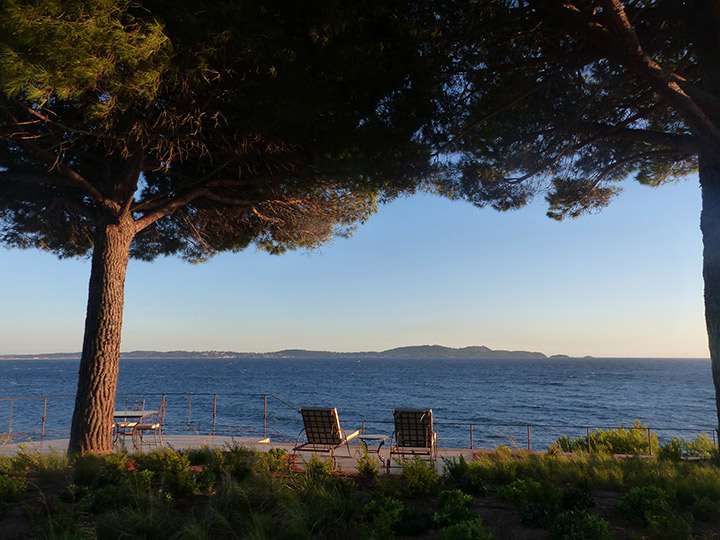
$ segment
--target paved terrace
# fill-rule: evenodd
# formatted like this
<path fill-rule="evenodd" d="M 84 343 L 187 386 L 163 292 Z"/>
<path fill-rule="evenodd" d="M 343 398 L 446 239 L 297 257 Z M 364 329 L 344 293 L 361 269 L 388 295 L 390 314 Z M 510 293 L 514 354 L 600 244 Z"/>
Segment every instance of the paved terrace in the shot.
<path fill-rule="evenodd" d="M 264 452 L 277 448 L 292 453 L 294 444 L 289 443 L 271 442 L 265 439 L 223 436 L 185 435 L 163 435 L 164 447 L 179 450 L 207 447 L 221 449 L 238 444 L 257 451 Z M 0 456 L 12 456 L 21 451 L 28 452 L 37 452 L 48 455 L 54 453 L 65 454 L 68 444 L 68 439 L 57 439 L 53 440 L 35 441 L 19 443 L 0 444 Z M 352 472 L 357 471 L 357 444 L 353 441 L 350 445 L 350 457 L 346 448 L 339 448 L 335 452 L 337 470 Z M 468 461 L 472 459 L 475 451 L 471 449 L 461 449 L 439 448 L 438 470 L 442 467 L 443 459 L 456 459 L 462 456 Z M 389 447 L 383 446 L 380 450 L 380 454 L 383 459 L 387 459 L 389 455 Z M 310 458 L 311 452 L 301 452 L 301 461 Z M 374 449 L 372 444 L 369 448 L 370 453 L 374 456 Z M 326 457 L 327 453 L 321 453 L 320 458 Z M 401 470 L 393 467 L 392 472 Z M 143 451 L 149 451 L 146 447 Z"/>

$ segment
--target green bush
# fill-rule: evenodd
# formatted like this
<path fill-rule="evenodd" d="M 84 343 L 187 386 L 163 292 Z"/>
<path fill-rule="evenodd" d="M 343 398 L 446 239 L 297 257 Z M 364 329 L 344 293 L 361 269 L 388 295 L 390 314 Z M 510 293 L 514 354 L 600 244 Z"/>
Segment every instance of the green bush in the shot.
<path fill-rule="evenodd" d="M 40 487 L 59 484 L 66 482 L 71 475 L 70 465 L 66 455 L 61 455 L 54 451 L 48 455 L 37 452 L 30 452 L 20 451 L 17 455 L 11 458 L 12 468 L 16 471 L 25 473 L 34 477 Z"/>
<path fill-rule="evenodd" d="M 580 487 L 572 486 L 562 489 L 560 504 L 563 509 L 567 511 L 580 511 L 587 510 L 597 505 L 596 501 L 586 489 Z"/>
<path fill-rule="evenodd" d="M 596 429 L 589 433 L 589 446 L 587 437 L 570 438 L 564 435 L 557 439 L 555 445 L 565 452 L 587 452 L 613 454 L 647 455 L 652 453 L 648 441 L 648 433 L 647 426 L 635 419 L 632 427 L 627 428 L 621 424 L 617 429 L 605 430 Z M 657 435 L 652 431 L 649 438 L 653 448 L 657 450 L 659 446 Z"/>
<path fill-rule="evenodd" d="M 440 535 L 443 540 L 493 540 L 494 536 L 484 528 L 480 517 L 475 518 L 459 522 L 440 529 Z"/>
<path fill-rule="evenodd" d="M 550 535 L 553 540 L 611 540 L 612 537 L 608 531 L 608 522 L 596 516 L 588 514 L 584 511 L 564 511 L 555 516 L 550 527 Z"/>
<path fill-rule="evenodd" d="M 375 480 L 380 472 L 380 462 L 378 458 L 370 455 L 370 454 L 366 446 L 361 446 L 361 454 L 357 461 L 357 467 L 360 477 L 366 480 Z"/>
<path fill-rule="evenodd" d="M 103 475 L 107 467 L 107 461 L 105 457 L 89 454 L 82 456 L 77 456 L 72 462 L 72 466 L 74 483 L 81 485 L 87 486 L 97 482 L 99 478 Z"/>
<path fill-rule="evenodd" d="M 194 455 L 188 455 L 192 465 L 194 459 L 197 465 L 206 465 L 211 472 L 216 476 L 223 474 L 228 474 L 237 481 L 242 481 L 249 477 L 258 460 L 258 454 L 246 448 L 239 445 L 235 445 L 229 447 L 222 451 L 213 450 L 199 452 Z"/>
<path fill-rule="evenodd" d="M 363 511 L 366 517 L 368 524 L 363 536 L 369 540 L 382 540 L 395 538 L 395 532 L 400 524 L 404 505 L 400 500 L 390 497 L 382 497 L 373 500 L 364 506 Z"/>
<path fill-rule="evenodd" d="M 649 518 L 649 522 L 652 540 L 690 540 L 693 538 L 692 531 L 692 517 L 686 519 L 677 515 L 672 512 L 662 514 L 653 516 Z"/>
<path fill-rule="evenodd" d="M 24 478 L 4 473 L 0 473 L 0 502 L 11 502 L 20 500 L 24 495 L 27 489 L 27 483 Z"/>
<path fill-rule="evenodd" d="M 501 486 L 498 490 L 498 496 L 508 501 L 519 505 L 523 505 L 532 502 L 539 502 L 545 500 L 547 489 L 543 487 L 540 483 L 532 479 L 518 479 L 507 485 Z"/>
<path fill-rule="evenodd" d="M 472 502 L 472 496 L 466 494 L 459 490 L 447 490 L 440 493 L 438 500 L 439 504 L 439 509 L 434 515 L 434 519 L 437 525 L 442 527 L 474 518 L 470 509 Z"/>
<path fill-rule="evenodd" d="M 651 521 L 660 516 L 671 514 L 672 510 L 667 493 L 662 488 L 652 485 L 648 486 L 632 488 L 617 505 L 617 509 L 630 520 L 638 524 L 645 525 L 649 525 Z"/>
<path fill-rule="evenodd" d="M 259 452 L 258 455 L 259 460 L 255 466 L 257 470 L 266 472 L 275 475 L 289 475 L 292 471 L 290 456 L 288 454 L 284 449 L 274 448 L 266 452 Z"/>
<path fill-rule="evenodd" d="M 334 462 L 333 458 L 329 456 L 323 460 L 314 454 L 313 454 L 305 466 L 304 473 L 305 477 L 313 479 L 322 480 L 332 477 L 334 470 Z"/>
<path fill-rule="evenodd" d="M 419 536 L 424 534 L 435 527 L 435 513 L 430 508 L 413 506 L 405 506 L 402 511 L 398 531 L 401 531 L 403 535 L 410 536 Z"/>
<path fill-rule="evenodd" d="M 695 440 L 688 440 L 682 437 L 674 438 L 660 446 L 658 453 L 658 458 L 678 461 L 682 459 L 691 457 L 709 459 L 718 457 L 718 450 L 714 442 L 704 432 L 696 435 Z"/>
<path fill-rule="evenodd" d="M 411 460 L 404 460 L 402 463 L 402 476 L 404 480 L 404 488 L 407 494 L 411 496 L 426 496 L 437 493 L 440 486 L 440 476 L 436 471 L 434 462 L 423 460 L 418 456 Z"/>
<path fill-rule="evenodd" d="M 481 469 L 478 467 L 471 467 L 462 455 L 457 459 L 444 460 L 443 469 L 443 476 L 450 485 L 452 487 L 462 490 L 463 492 L 474 496 L 487 494 L 487 489 L 481 475 Z"/>

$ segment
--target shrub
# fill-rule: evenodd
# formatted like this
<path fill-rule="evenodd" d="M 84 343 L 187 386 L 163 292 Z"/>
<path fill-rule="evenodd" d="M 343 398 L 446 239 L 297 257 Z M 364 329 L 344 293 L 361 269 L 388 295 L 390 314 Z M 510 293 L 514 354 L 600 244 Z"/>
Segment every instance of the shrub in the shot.
<path fill-rule="evenodd" d="M 365 532 L 364 537 L 368 539 L 391 539 L 395 538 L 395 530 L 401 522 L 401 518 L 404 506 L 400 500 L 390 497 L 382 497 L 373 500 L 364 506 L 363 510 L 367 518 L 369 525 Z"/>
<path fill-rule="evenodd" d="M 584 511 L 566 511 L 560 513 L 554 518 L 550 527 L 550 535 L 553 540 L 612 540 L 608 530 L 608 522 L 596 516 L 588 514 Z"/>
<path fill-rule="evenodd" d="M 671 512 L 662 514 L 650 517 L 649 522 L 652 540 L 690 540 L 693 538 L 692 531 L 692 518 L 685 519 Z"/>
<path fill-rule="evenodd" d="M 22 472 L 34 476 L 40 486 L 52 485 L 65 482 L 69 478 L 70 474 L 69 462 L 66 456 L 61 455 L 54 451 L 47 455 L 36 452 L 30 452 L 20 451 L 15 457 L 11 458 L 12 466 L 15 471 Z"/>
<path fill-rule="evenodd" d="M 208 457 L 207 452 L 199 453 L 194 456 L 189 456 L 191 460 L 195 459 L 200 464 L 209 458 L 208 469 L 213 472 L 216 476 L 224 473 L 228 474 L 237 481 L 242 481 L 249 476 L 258 459 L 256 453 L 244 447 L 238 445 L 234 445 L 221 452 L 217 451 L 211 451 L 212 455 Z"/>
<path fill-rule="evenodd" d="M 658 452 L 658 458 L 676 461 L 690 457 L 710 459 L 718 456 L 718 450 L 713 441 L 704 432 L 696 435 L 695 440 L 690 440 L 680 437 L 671 439 L 670 441 L 661 445 Z"/>
<path fill-rule="evenodd" d="M 27 487 L 27 483 L 25 479 L 20 477 L 3 473 L 0 473 L 0 502 L 11 502 L 20 500 L 25 494 Z"/>
<path fill-rule="evenodd" d="M 274 448 L 266 452 L 262 452 L 258 453 L 259 460 L 256 465 L 256 468 L 261 471 L 276 475 L 287 475 L 291 473 L 292 469 L 290 457 L 284 449 Z"/>
<path fill-rule="evenodd" d="M 667 493 L 663 489 L 653 485 L 648 486 L 632 488 L 618 504 L 617 509 L 630 520 L 641 525 L 647 525 L 653 520 L 660 516 L 666 515 L 672 513 L 672 511 Z"/>
<path fill-rule="evenodd" d="M 617 429 L 605 430 L 596 429 L 589 433 L 589 447 L 587 437 L 570 438 L 564 435 L 557 439 L 555 445 L 565 452 L 587 452 L 613 454 L 647 455 L 651 453 L 648 441 L 648 427 L 636 419 L 631 428 L 626 428 L 621 424 Z M 658 447 L 658 439 L 656 433 L 650 432 L 650 443 L 656 450 Z"/>
<path fill-rule="evenodd" d="M 217 457 L 223 454 L 217 450 L 209 448 L 207 444 L 203 444 L 200 448 L 188 449 L 187 454 L 188 459 L 191 466 L 200 465 L 210 465 L 216 461 Z M 231 447 L 231 453 L 234 447 Z"/>
<path fill-rule="evenodd" d="M 472 467 L 478 477 L 482 478 L 483 480 L 498 484 L 506 484 L 511 482 L 518 477 L 518 460 L 507 447 L 501 445 L 495 449 L 492 453 L 487 454 L 483 453 L 477 455 Z"/>
<path fill-rule="evenodd" d="M 560 504 L 563 509 L 569 511 L 580 511 L 589 509 L 596 506 L 597 502 L 585 489 L 578 487 L 573 486 L 562 489 Z"/>
<path fill-rule="evenodd" d="M 484 528 L 480 517 L 475 518 L 459 522 L 440 529 L 440 535 L 443 540 L 493 540 L 494 536 Z"/>
<path fill-rule="evenodd" d="M 436 470 L 433 462 L 429 462 L 417 457 L 411 460 L 404 460 L 402 463 L 402 475 L 404 482 L 404 489 L 410 495 L 426 496 L 436 493 L 439 488 L 440 482 L 440 477 Z"/>
<path fill-rule="evenodd" d="M 519 505 L 523 505 L 532 502 L 538 502 L 545 499 L 545 490 L 540 483 L 532 479 L 518 479 L 513 482 L 498 489 L 498 496 L 504 499 Z"/>
<path fill-rule="evenodd" d="M 362 446 L 362 452 L 357 462 L 357 467 L 359 475 L 366 480 L 372 480 L 376 479 L 380 471 L 380 462 L 378 458 L 371 456 L 366 446 Z"/>
<path fill-rule="evenodd" d="M 473 516 L 469 506 L 472 504 L 472 496 L 463 493 L 461 490 L 447 490 L 440 493 L 439 498 L 439 503 L 440 509 L 434 514 L 434 519 L 439 527 L 447 526 L 452 524 L 471 519 Z"/>
<path fill-rule="evenodd" d="M 419 536 L 424 534 L 431 529 L 435 527 L 435 514 L 431 509 L 422 507 L 410 506 L 405 506 L 401 513 L 400 523 L 398 529 L 403 535 L 410 536 Z"/>
<path fill-rule="evenodd" d="M 322 459 L 313 454 L 305 466 L 304 475 L 308 478 L 320 480 L 326 479 L 332 476 L 334 472 L 334 461 L 332 457 L 329 457 Z"/>
<path fill-rule="evenodd" d="M 472 495 L 487 495 L 487 489 L 480 475 L 481 471 L 479 467 L 471 467 L 462 455 L 457 460 L 453 459 L 447 460 L 444 459 L 443 470 L 443 476 L 448 482 L 453 487 L 461 490 L 465 493 Z"/>
<path fill-rule="evenodd" d="M 104 473 L 107 466 L 107 462 L 105 457 L 90 454 L 82 456 L 78 456 L 72 461 L 73 473 L 73 479 L 76 484 L 87 486 L 97 482 Z"/>

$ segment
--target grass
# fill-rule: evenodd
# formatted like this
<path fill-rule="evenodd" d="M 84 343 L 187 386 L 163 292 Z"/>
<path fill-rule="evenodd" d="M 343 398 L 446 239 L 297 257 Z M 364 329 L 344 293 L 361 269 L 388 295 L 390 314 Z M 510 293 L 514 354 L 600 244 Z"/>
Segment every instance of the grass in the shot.
<path fill-rule="evenodd" d="M 69 461 L 61 456 L 44 456 L 23 452 L 12 458 L 0 458 L 0 531 L 19 531 L 12 538 L 107 540 L 141 538 L 162 540 L 257 539 L 378 539 L 411 538 L 474 540 L 522 538 L 523 531 L 545 529 L 539 538 L 593 540 L 646 538 L 655 540 L 701 538 L 720 539 L 720 488 L 720 468 L 713 462 L 670 459 L 619 459 L 603 453 L 566 454 L 513 452 L 504 447 L 478 454 L 474 461 L 453 460 L 442 463 L 442 473 L 420 458 L 403 463 L 402 474 L 390 476 L 379 473 L 375 463 L 366 461 L 359 475 L 345 475 L 333 470 L 331 461 L 314 458 L 301 471 L 283 451 L 256 453 L 239 445 L 219 450 L 206 448 L 181 452 L 166 450 L 145 454 L 120 453 L 105 457 L 88 456 Z"/>

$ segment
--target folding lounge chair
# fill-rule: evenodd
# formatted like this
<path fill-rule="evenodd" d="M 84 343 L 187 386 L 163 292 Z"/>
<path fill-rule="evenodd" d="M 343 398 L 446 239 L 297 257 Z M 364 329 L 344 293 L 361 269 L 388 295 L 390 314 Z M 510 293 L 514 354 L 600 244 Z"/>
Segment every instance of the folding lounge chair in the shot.
<path fill-rule="evenodd" d="M 342 446 L 347 446 L 349 457 L 353 457 L 348 443 L 357 437 L 360 432 L 356 431 L 349 434 L 341 429 L 336 408 L 303 407 L 300 411 L 303 420 L 304 426 L 298 437 L 296 444 L 293 450 L 295 454 L 302 451 L 317 453 L 329 453 L 333 459 L 333 467 L 335 463 L 334 450 Z M 300 443 L 304 436 L 305 442 Z"/>
<path fill-rule="evenodd" d="M 393 456 L 398 462 L 398 456 L 402 458 L 408 456 L 413 457 L 417 456 L 430 458 L 432 461 L 436 461 L 438 456 L 437 442 L 438 434 L 433 429 L 432 409 L 394 409 L 393 414 L 394 418 L 395 430 L 391 438 L 390 455 L 387 461 L 387 469 L 389 473 Z"/>

